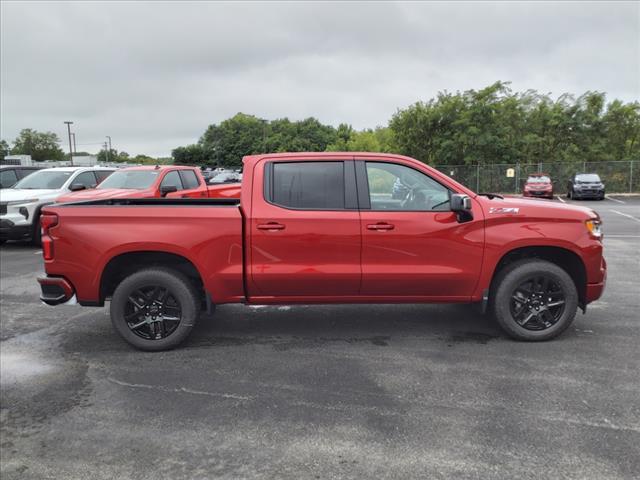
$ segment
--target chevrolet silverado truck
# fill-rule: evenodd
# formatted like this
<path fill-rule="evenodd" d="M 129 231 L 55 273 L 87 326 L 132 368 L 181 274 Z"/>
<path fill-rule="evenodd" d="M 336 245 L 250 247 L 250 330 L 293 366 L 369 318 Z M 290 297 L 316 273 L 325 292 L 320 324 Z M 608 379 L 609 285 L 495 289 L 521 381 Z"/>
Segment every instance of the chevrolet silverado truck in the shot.
<path fill-rule="evenodd" d="M 210 193 L 200 168 L 188 166 L 157 166 L 140 166 L 123 168 L 117 171 L 95 189 L 86 191 L 72 192 L 58 199 L 58 203 L 115 198 L 208 198 Z"/>
<path fill-rule="evenodd" d="M 489 310 L 506 333 L 516 339 L 532 341 L 552 339 L 568 328 L 577 312 L 600 297 L 607 281 L 600 218 L 592 209 L 538 200 L 507 198 L 491 194 L 477 194 L 434 169 L 409 157 L 388 154 L 332 153 L 261 154 L 245 157 L 240 199 L 108 199 L 47 206 L 42 215 L 42 245 L 46 275 L 40 277 L 41 300 L 48 304 L 75 303 L 86 306 L 102 306 L 109 299 L 112 326 L 130 344 L 142 350 L 163 350 L 177 346 L 187 338 L 204 307 L 211 312 L 216 304 L 475 303 L 483 310 Z M 407 191 L 402 199 L 392 194 L 400 181 Z"/>

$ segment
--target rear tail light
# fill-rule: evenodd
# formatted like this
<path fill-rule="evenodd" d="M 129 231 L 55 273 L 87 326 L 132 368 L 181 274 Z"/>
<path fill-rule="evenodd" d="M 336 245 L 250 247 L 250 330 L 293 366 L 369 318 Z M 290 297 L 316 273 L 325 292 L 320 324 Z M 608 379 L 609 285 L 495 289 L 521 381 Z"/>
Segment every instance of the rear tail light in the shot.
<path fill-rule="evenodd" d="M 56 214 L 48 213 L 43 213 L 40 218 L 41 232 L 41 240 L 43 252 L 43 256 L 45 260 L 52 260 L 54 255 L 53 244 L 53 239 L 49 235 L 49 230 L 58 224 L 58 217 Z"/>

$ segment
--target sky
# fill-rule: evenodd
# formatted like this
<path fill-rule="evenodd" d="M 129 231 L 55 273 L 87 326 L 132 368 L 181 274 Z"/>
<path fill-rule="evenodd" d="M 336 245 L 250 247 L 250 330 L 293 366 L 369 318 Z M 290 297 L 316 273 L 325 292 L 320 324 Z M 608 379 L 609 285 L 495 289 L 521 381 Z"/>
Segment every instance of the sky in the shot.
<path fill-rule="evenodd" d="M 169 156 L 172 148 L 196 142 L 207 127 L 241 112 L 269 119 L 286 117 L 297 120 L 312 116 L 327 124 L 348 123 L 359 129 L 386 125 L 394 112 L 418 101 L 427 101 L 441 91 L 480 89 L 498 80 L 509 81 L 514 92 L 533 89 L 554 95 L 599 91 L 626 102 L 640 100 L 640 3 L 590 2 L 456 2 L 450 3 L 428 2 L 271 2 L 1 2 L 0 137 L 11 143 L 23 127 L 56 132 L 68 152 L 65 120 L 72 120 L 79 151 L 97 152 L 106 135 L 111 135 L 113 148 L 135 155 Z"/>

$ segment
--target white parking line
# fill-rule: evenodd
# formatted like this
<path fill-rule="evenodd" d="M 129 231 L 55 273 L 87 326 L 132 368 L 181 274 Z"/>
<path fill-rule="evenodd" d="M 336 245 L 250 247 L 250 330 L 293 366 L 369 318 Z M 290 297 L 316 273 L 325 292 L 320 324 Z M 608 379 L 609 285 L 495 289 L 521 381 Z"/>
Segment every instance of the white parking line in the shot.
<path fill-rule="evenodd" d="M 34 254 L 35 255 L 40 255 L 42 254 L 42 250 L 37 250 L 39 251 L 35 251 Z"/>
<path fill-rule="evenodd" d="M 609 210 L 612 212 L 620 215 L 631 219 L 636 221 L 640 223 L 640 219 L 637 218 L 631 215 L 620 212 L 612 209 L 613 210 Z"/>
<path fill-rule="evenodd" d="M 606 199 L 610 200 L 623 204 L 627 203 L 623 201 L 618 199 L 613 198 L 608 195 L 606 195 L 605 198 L 608 198 Z"/>
<path fill-rule="evenodd" d="M 566 203 L 566 201 L 562 199 L 563 198 L 559 195 L 555 196 L 557 197 L 557 199 L 563 203 Z"/>

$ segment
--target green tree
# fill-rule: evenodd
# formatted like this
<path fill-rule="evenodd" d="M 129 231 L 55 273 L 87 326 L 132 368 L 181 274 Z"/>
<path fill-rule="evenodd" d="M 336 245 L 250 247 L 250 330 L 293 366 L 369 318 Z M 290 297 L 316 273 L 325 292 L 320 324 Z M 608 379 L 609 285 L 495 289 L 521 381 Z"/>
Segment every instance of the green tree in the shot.
<path fill-rule="evenodd" d="M 234 117 L 223 121 L 218 125 L 210 125 L 200 139 L 199 144 L 209 159 L 209 163 L 217 164 L 223 166 L 239 166 L 243 156 L 262 153 L 292 151 L 325 151 L 328 145 L 336 140 L 336 131 L 332 126 L 324 125 L 313 117 L 293 122 L 286 118 L 270 121 L 238 112 Z"/>
<path fill-rule="evenodd" d="M 22 130 L 14 142 L 13 148 L 11 150 L 11 154 L 30 155 L 32 159 L 36 161 L 51 160 L 64 160 L 64 152 L 59 146 L 60 140 L 56 134 L 52 132 L 39 132 L 35 130 L 27 128 Z"/>
<path fill-rule="evenodd" d="M 185 165 L 204 166 L 213 164 L 208 151 L 200 144 L 193 144 L 187 146 L 175 148 L 172 152 L 172 156 L 174 164 Z"/>

